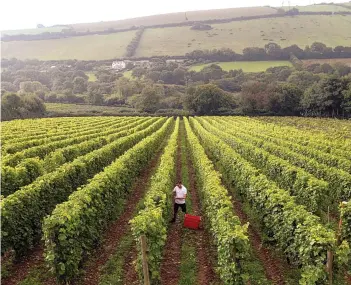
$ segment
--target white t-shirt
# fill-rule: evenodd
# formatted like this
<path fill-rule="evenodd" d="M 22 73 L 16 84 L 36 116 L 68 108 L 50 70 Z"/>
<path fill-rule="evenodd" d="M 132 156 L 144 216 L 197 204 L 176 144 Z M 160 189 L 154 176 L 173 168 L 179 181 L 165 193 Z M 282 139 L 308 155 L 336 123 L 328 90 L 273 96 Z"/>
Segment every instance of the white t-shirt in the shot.
<path fill-rule="evenodd" d="M 176 194 L 175 199 L 175 203 L 180 204 L 185 204 L 185 199 L 178 199 L 181 198 L 185 198 L 183 197 L 187 194 L 187 190 L 183 184 L 181 189 L 177 185 L 174 189 L 173 192 L 177 193 Z"/>

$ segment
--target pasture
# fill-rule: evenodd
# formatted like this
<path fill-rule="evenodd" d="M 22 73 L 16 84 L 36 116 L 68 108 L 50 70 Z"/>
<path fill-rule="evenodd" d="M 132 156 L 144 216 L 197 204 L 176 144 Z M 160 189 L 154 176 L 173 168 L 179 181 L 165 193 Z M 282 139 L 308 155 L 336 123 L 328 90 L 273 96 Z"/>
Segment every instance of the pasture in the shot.
<path fill-rule="evenodd" d="M 68 59 L 87 60 L 100 60 L 113 59 L 117 57 L 121 57 L 125 54 L 126 48 L 134 36 L 135 31 L 130 31 L 126 32 L 104 35 L 92 35 L 66 38 L 49 40 L 27 41 L 20 41 L 2 42 L 2 57 L 7 58 L 29 59 L 50 60 L 64 60 Z"/>
<path fill-rule="evenodd" d="M 246 47 L 262 47 L 269 42 L 275 42 L 284 47 L 296 44 L 302 48 L 317 41 L 333 47 L 340 45 L 351 46 L 351 16 L 322 16 L 315 16 L 304 16 L 237 21 L 212 25 L 213 29 L 206 31 L 191 30 L 189 26 L 146 29 L 142 37 L 135 56 L 140 57 L 183 55 L 197 49 L 211 49 L 230 48 L 239 53 Z M 2 57 L 7 58 L 51 60 L 64 60 L 68 59 L 89 60 L 106 60 L 121 57 L 125 54 L 127 46 L 134 36 L 136 31 L 124 32 L 105 35 L 95 35 L 49 40 L 2 42 Z"/>
<path fill-rule="evenodd" d="M 260 72 L 265 71 L 269 68 L 271 67 L 288 66 L 292 66 L 291 62 L 287 61 L 239 61 L 235 62 L 217 62 L 213 64 L 215 64 L 219 65 L 225 71 L 242 69 L 245 72 Z M 190 72 L 191 70 L 199 72 L 200 71 L 205 67 L 212 64 L 214 63 L 208 63 L 210 64 L 204 64 L 194 65 L 189 68 Z"/>
<path fill-rule="evenodd" d="M 47 32 L 60 32 L 64 29 L 68 29 L 71 27 L 64 25 L 60 26 L 50 27 L 41 28 L 27 29 L 9 30 L 5 30 L 1 31 L 1 34 L 4 35 L 13 35 L 26 34 L 30 35 L 39 34 Z"/>
<path fill-rule="evenodd" d="M 342 16 L 338 15 L 330 16 L 314 16 L 303 16 L 265 19 L 258 19 L 246 21 L 237 21 L 228 23 L 216 24 L 211 25 L 214 29 L 206 31 L 191 30 L 189 26 L 151 29 L 146 29 L 138 47 L 135 56 L 173 55 L 183 55 L 188 52 L 198 49 L 230 48 L 239 53 L 246 47 L 262 47 L 269 42 L 274 42 L 284 47 L 296 44 L 302 48 L 317 41 L 333 47 L 340 45 L 348 46 L 351 45 L 351 16 Z"/>
<path fill-rule="evenodd" d="M 84 31 L 88 30 L 93 31 L 101 31 L 109 29 L 109 28 L 120 29 L 130 28 L 132 26 L 141 26 L 160 25 L 172 23 L 178 23 L 185 22 L 185 12 L 189 21 L 200 21 L 214 19 L 222 19 L 246 16 L 253 16 L 274 14 L 277 13 L 276 9 L 268 7 L 251 7 L 247 8 L 238 8 L 218 9 L 197 11 L 193 11 L 173 13 L 155 15 L 115 21 L 110 21 L 94 23 L 83 23 L 70 25 L 77 31 Z"/>

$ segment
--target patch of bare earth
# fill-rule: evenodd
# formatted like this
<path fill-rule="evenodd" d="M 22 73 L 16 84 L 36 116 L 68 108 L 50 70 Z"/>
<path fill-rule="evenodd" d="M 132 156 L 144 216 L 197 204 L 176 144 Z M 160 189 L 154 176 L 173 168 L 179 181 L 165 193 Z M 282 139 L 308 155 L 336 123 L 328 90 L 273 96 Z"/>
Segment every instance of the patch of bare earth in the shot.
<path fill-rule="evenodd" d="M 137 251 L 135 245 L 132 250 L 127 256 L 125 260 L 125 262 L 123 270 L 123 284 L 126 285 L 133 285 L 140 284 L 139 282 L 137 273 L 135 269 L 134 261 L 136 260 L 137 256 Z"/>
<path fill-rule="evenodd" d="M 41 245 L 38 245 L 24 257 L 21 259 L 15 262 L 10 270 L 10 276 L 3 280 L 1 280 L 1 284 L 6 285 L 13 285 L 17 284 L 21 281 L 24 280 L 30 271 L 41 263 L 42 263 L 44 259 L 43 256 L 43 245 L 39 244 Z"/>

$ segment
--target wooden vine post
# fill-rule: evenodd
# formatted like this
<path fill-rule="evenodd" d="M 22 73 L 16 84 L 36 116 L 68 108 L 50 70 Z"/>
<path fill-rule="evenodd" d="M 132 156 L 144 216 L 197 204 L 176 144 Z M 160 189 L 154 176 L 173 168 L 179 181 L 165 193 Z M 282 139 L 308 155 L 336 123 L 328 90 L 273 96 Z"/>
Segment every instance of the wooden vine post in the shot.
<path fill-rule="evenodd" d="M 142 252 L 142 257 L 143 271 L 144 281 L 144 285 L 150 285 L 149 273 L 147 257 L 147 248 L 146 239 L 145 235 L 141 235 L 140 239 Z"/>
<path fill-rule="evenodd" d="M 329 283 L 329 285 L 332 285 L 333 283 L 333 254 L 331 250 L 328 250 L 327 253 L 327 268 Z"/>

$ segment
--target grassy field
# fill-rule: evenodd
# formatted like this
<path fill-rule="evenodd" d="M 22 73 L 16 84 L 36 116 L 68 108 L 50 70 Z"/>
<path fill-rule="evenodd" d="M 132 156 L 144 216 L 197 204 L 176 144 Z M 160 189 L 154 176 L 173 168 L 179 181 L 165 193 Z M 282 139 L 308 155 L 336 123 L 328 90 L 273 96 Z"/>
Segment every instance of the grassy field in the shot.
<path fill-rule="evenodd" d="M 214 63 L 218 65 L 225 71 L 241 69 L 245 72 L 259 72 L 264 71 L 271 67 L 284 66 L 292 66 L 292 64 L 288 61 L 259 61 L 247 62 L 241 61 L 243 62 L 220 62 Z M 199 71 L 203 70 L 202 69 L 211 64 L 202 64 L 200 65 L 195 65 L 191 67 L 190 66 L 190 70 Z"/>
<path fill-rule="evenodd" d="M 4 35 L 11 35 L 28 34 L 32 35 L 36 34 L 40 34 L 46 32 L 60 32 L 64 29 L 67 29 L 71 27 L 67 26 L 58 26 L 56 27 L 39 28 L 29 29 L 11 30 L 7 30 L 1 31 L 1 34 Z"/>
<path fill-rule="evenodd" d="M 318 63 L 320 64 L 327 63 L 332 65 L 338 62 L 346 64 L 350 66 L 351 68 L 351 58 L 340 58 L 336 59 L 318 59 L 302 60 L 305 66 L 307 66 Z"/>
<path fill-rule="evenodd" d="M 135 109 L 127 107 L 123 107 L 101 106 L 90 105 L 72 104 L 50 103 L 45 103 L 47 112 L 51 115 L 55 116 L 62 115 L 88 115 L 86 114 L 95 115 L 104 115 L 102 114 L 118 115 L 124 113 L 131 113 L 135 112 Z"/>
<path fill-rule="evenodd" d="M 267 43 L 273 41 L 284 47 L 294 44 L 296 44 L 303 48 L 307 45 L 311 45 L 314 41 L 320 41 L 330 46 L 342 45 L 347 46 L 351 45 L 351 16 L 319 16 L 304 16 L 264 19 L 216 24 L 212 25 L 213 29 L 208 31 L 200 31 L 190 30 L 190 27 L 175 27 L 169 28 L 147 29 L 144 33 L 139 46 L 136 52 L 136 56 L 171 55 L 182 55 L 193 50 L 198 49 L 230 48 L 237 52 L 241 53 L 244 48 L 253 46 L 262 47 Z"/>
<path fill-rule="evenodd" d="M 350 9 L 335 5 L 309 5 L 307 6 L 297 6 L 287 7 L 283 7 L 284 10 L 288 10 L 292 8 L 296 8 L 301 12 L 341 12 L 350 11 Z"/>
<path fill-rule="evenodd" d="M 75 24 L 71 25 L 75 30 L 80 31 L 84 31 L 88 30 L 93 31 L 97 31 L 106 30 L 110 28 L 120 29 L 124 28 L 128 28 L 134 25 L 139 26 L 143 25 L 144 26 L 157 25 L 171 23 L 179 23 L 185 21 L 185 12 L 181 12 L 177 13 L 173 13 L 156 15 L 149 16 L 116 21 L 112 21 L 93 23 L 89 23 Z M 213 19 L 220 19 L 237 17 L 246 16 L 250 16 L 274 14 L 278 12 L 274 8 L 266 7 L 252 7 L 248 8 L 238 8 L 220 9 L 197 11 L 192 11 L 186 12 L 187 17 L 189 21 L 197 21 Z"/>
<path fill-rule="evenodd" d="M 88 81 L 94 82 L 97 81 L 96 75 L 94 73 L 90 72 L 86 72 L 86 74 L 89 78 L 88 77 Z"/>
<path fill-rule="evenodd" d="M 132 75 L 132 70 L 127 71 L 123 72 L 123 76 L 129 79 L 134 79 L 134 77 Z"/>
<path fill-rule="evenodd" d="M 123 56 L 125 53 L 127 46 L 134 36 L 135 31 L 103 35 L 92 35 L 51 40 L 29 41 L 20 41 L 2 42 L 2 57 L 7 58 L 15 57 L 19 59 L 32 59 L 34 58 L 42 60 L 63 60 L 67 59 L 90 60 L 98 60 L 111 59 Z"/>

